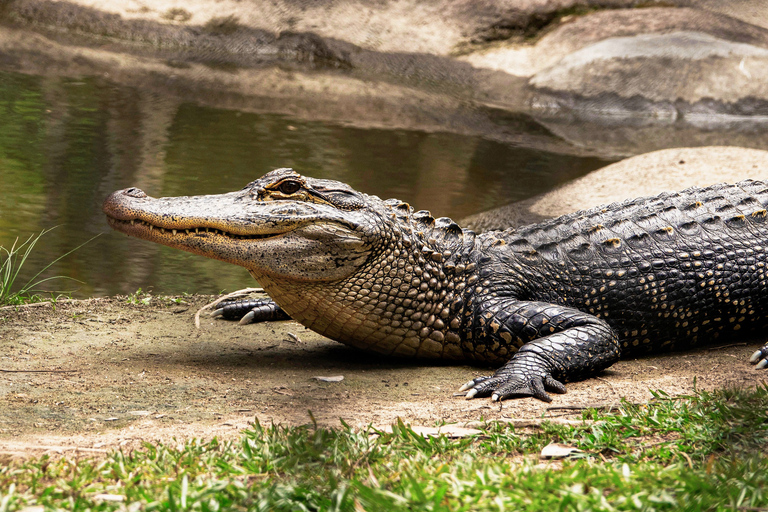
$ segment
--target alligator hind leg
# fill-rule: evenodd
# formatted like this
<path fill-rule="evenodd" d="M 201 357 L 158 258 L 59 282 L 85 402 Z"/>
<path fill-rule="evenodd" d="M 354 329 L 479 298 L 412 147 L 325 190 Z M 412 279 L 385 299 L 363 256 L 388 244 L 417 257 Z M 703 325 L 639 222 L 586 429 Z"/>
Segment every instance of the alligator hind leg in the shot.
<path fill-rule="evenodd" d="M 768 367 L 768 343 L 766 343 L 761 349 L 757 351 L 751 356 L 750 361 L 752 364 L 756 364 L 756 368 L 761 369 Z"/>
<path fill-rule="evenodd" d="M 266 321 L 289 320 L 290 316 L 279 306 L 275 302 L 270 299 L 238 299 L 236 300 L 227 300 L 220 303 L 218 308 L 211 313 L 211 317 L 221 317 L 227 320 L 239 320 L 240 324 L 256 323 Z"/>
<path fill-rule="evenodd" d="M 506 398 L 531 396 L 547 402 L 552 401 L 546 391 L 565 393 L 565 387 L 562 382 L 589 377 L 613 364 L 619 359 L 620 353 L 618 338 L 609 325 L 596 317 L 572 308 L 540 302 L 512 301 L 505 304 L 496 305 L 478 315 L 482 320 L 473 331 L 473 342 L 487 346 L 499 345 L 506 339 L 528 340 L 503 367 L 490 376 L 476 378 L 462 386 L 467 398 L 490 396 L 494 402 Z"/>

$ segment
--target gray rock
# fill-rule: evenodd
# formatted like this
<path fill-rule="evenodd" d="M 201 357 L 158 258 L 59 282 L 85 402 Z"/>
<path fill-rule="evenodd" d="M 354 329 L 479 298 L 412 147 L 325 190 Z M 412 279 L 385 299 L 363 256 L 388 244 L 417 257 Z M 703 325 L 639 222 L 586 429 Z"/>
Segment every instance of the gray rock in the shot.
<path fill-rule="evenodd" d="M 768 98 L 768 48 L 725 40 L 703 32 L 689 31 L 676 31 L 662 34 L 640 34 L 632 36 L 609 38 L 583 48 L 566 56 L 554 65 L 536 74 L 529 83 L 536 88 L 564 92 L 586 97 L 592 97 L 612 92 L 623 98 L 642 97 L 655 102 L 673 103 L 680 100 L 691 104 L 706 99 L 732 103 L 746 97 Z"/>
<path fill-rule="evenodd" d="M 458 222 L 462 226 L 478 231 L 499 230 L 527 224 L 579 210 L 636 197 L 657 195 L 662 192 L 680 190 L 693 186 L 704 186 L 720 182 L 735 182 L 745 179 L 768 179 L 768 151 L 733 147 L 704 147 L 700 148 L 678 148 L 656 151 L 629 158 L 605 167 L 547 193 L 532 198 L 468 217 Z"/>

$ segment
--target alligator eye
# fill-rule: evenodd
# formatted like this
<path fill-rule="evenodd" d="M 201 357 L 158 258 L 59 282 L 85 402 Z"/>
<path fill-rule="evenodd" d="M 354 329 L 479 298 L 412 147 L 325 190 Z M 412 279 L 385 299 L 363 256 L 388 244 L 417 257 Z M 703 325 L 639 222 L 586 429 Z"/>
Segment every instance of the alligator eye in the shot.
<path fill-rule="evenodd" d="M 280 192 L 284 194 L 289 195 L 296 193 L 301 188 L 301 184 L 297 181 L 293 180 L 285 180 L 279 184 L 277 188 Z"/>

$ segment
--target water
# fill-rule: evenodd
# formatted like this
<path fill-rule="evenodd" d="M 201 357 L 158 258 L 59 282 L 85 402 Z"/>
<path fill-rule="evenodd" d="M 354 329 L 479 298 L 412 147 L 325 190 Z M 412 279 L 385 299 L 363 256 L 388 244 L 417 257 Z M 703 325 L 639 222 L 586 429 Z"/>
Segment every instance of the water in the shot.
<path fill-rule="evenodd" d="M 438 216 L 460 217 L 529 197 L 609 163 L 599 158 L 570 156 L 503 144 L 475 137 L 444 133 L 354 128 L 335 124 L 293 119 L 282 115 L 249 113 L 178 102 L 176 98 L 120 86 L 92 77 L 73 78 L 42 77 L 0 72 L 0 246 L 9 247 L 18 236 L 22 240 L 44 229 L 57 226 L 40 240 L 19 278 L 21 283 L 55 258 L 96 235 L 100 236 L 57 264 L 43 275 L 66 275 L 80 282 L 61 282 L 52 288 L 70 291 L 74 297 L 101 296 L 151 289 L 153 293 L 176 294 L 185 292 L 214 293 L 253 285 L 245 269 L 127 237 L 109 229 L 101 212 L 101 202 L 111 191 L 136 185 L 152 196 L 211 194 L 235 190 L 275 167 L 292 167 L 310 176 L 342 180 L 359 190 L 385 198 L 396 197 Z"/>

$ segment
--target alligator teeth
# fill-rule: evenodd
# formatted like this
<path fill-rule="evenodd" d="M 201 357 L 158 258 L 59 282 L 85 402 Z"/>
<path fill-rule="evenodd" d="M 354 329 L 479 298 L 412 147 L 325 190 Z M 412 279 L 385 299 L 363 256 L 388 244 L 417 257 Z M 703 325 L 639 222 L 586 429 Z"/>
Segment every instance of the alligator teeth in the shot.
<path fill-rule="evenodd" d="M 153 225 L 149 224 L 149 230 L 152 231 L 153 229 Z"/>
<path fill-rule="evenodd" d="M 135 221 L 132 219 L 130 222 L 131 225 L 134 225 Z"/>
<path fill-rule="evenodd" d="M 176 235 L 177 234 L 177 230 L 175 229 L 173 229 L 172 232 L 173 235 Z"/>
<path fill-rule="evenodd" d="M 185 233 L 188 234 L 190 234 L 190 230 L 189 229 L 185 229 Z"/>

